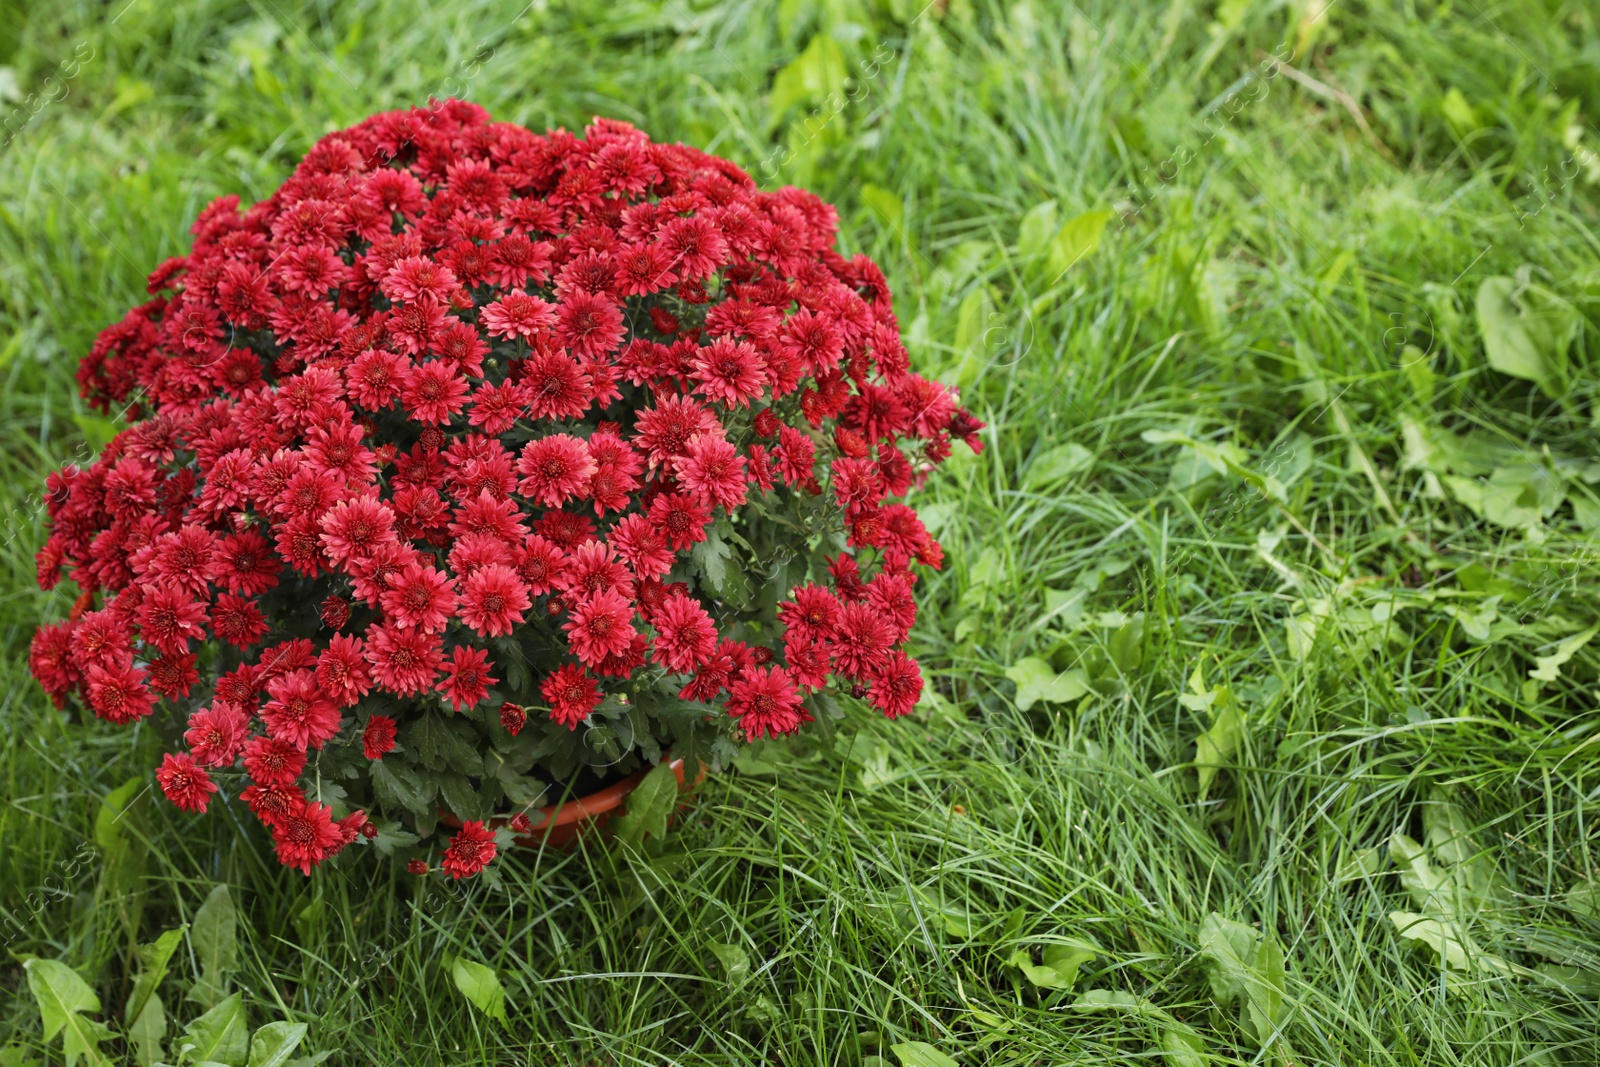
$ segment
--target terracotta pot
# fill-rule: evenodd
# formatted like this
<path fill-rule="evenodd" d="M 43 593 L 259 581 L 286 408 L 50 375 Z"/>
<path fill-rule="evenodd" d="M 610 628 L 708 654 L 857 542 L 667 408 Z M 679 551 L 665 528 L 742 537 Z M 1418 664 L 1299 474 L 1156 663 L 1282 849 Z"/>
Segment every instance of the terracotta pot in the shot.
<path fill-rule="evenodd" d="M 583 836 L 596 831 L 604 838 L 610 836 L 609 825 L 625 801 L 652 768 L 645 767 L 623 779 L 592 793 L 527 812 L 533 828 L 531 833 L 517 836 L 514 840 L 516 847 L 532 850 L 544 848 L 569 849 Z M 669 765 L 676 776 L 680 793 L 700 784 L 707 775 L 703 763 L 695 783 L 686 783 L 682 759 L 673 759 Z M 449 812 L 440 809 L 439 822 L 458 829 L 462 822 Z M 510 823 L 510 816 L 495 816 L 483 821 L 491 829 L 498 829 Z M 687 805 L 679 804 L 680 811 Z"/>

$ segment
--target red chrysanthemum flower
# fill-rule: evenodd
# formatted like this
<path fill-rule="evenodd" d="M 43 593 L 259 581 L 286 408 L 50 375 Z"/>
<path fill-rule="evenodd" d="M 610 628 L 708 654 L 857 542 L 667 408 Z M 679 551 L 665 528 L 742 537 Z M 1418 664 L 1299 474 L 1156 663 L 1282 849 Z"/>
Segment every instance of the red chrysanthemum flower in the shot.
<path fill-rule="evenodd" d="M 331 806 L 303 800 L 298 807 L 292 808 L 273 824 L 273 834 L 279 860 L 282 865 L 299 869 L 309 877 L 311 867 L 319 864 L 339 850 L 345 842 L 339 828 L 331 818 Z"/>
<path fill-rule="evenodd" d="M 686 495 L 677 493 L 668 493 L 657 496 L 651 504 L 649 518 L 655 530 L 663 536 L 674 551 L 679 551 L 706 540 L 705 529 L 710 520 L 710 512 L 695 499 Z"/>
<path fill-rule="evenodd" d="M 145 680 L 145 672 L 132 666 L 131 659 L 125 659 L 121 662 L 96 663 L 89 668 L 87 678 L 87 695 L 89 704 L 98 717 L 116 724 L 126 724 L 150 714 L 153 709 L 153 698 Z"/>
<path fill-rule="evenodd" d="M 695 391 L 709 400 L 730 406 L 745 407 L 761 395 L 768 380 L 764 364 L 754 345 L 721 336 L 698 352 L 692 362 L 690 376 L 697 384 Z"/>
<path fill-rule="evenodd" d="M 455 611 L 458 603 L 454 580 L 439 570 L 412 562 L 398 573 L 389 575 L 387 581 L 389 588 L 380 595 L 380 604 L 388 617 L 400 626 L 419 629 L 431 634 L 443 630 Z"/>
<path fill-rule="evenodd" d="M 343 634 L 336 634 L 330 639 L 328 647 L 320 653 L 315 671 L 317 685 L 341 707 L 352 706 L 371 690 L 372 682 L 367 662 L 364 656 L 364 642 L 359 638 Z"/>
<path fill-rule="evenodd" d="M 460 617 L 463 623 L 477 632 L 489 636 L 502 636 L 511 633 L 515 624 L 523 621 L 525 611 L 532 605 L 528 592 L 516 569 L 503 564 L 490 564 L 475 570 L 466 580 L 461 601 Z"/>
<path fill-rule="evenodd" d="M 519 705 L 511 702 L 503 702 L 499 710 L 499 716 L 502 726 L 511 736 L 516 736 L 527 723 L 527 711 Z"/>
<path fill-rule="evenodd" d="M 234 762 L 244 745 L 249 722 L 248 717 L 240 708 L 218 700 L 210 706 L 199 709 L 190 716 L 184 737 L 196 761 L 207 766 L 227 766 Z"/>
<path fill-rule="evenodd" d="M 752 667 L 731 683 L 726 706 L 730 714 L 738 718 L 748 738 L 773 737 L 794 732 L 802 722 L 801 699 L 787 673 L 779 667 Z"/>
<path fill-rule="evenodd" d="M 400 696 L 411 695 L 429 690 L 443 661 L 440 637 L 422 631 L 376 625 L 368 629 L 365 653 L 372 667 L 375 680 L 386 690 Z"/>
<path fill-rule="evenodd" d="M 573 729 L 590 715 L 600 700 L 600 692 L 594 681 L 578 665 L 566 664 L 546 678 L 541 687 L 541 693 L 551 705 L 550 717 L 554 721 Z"/>
<path fill-rule="evenodd" d="M 745 501 L 747 495 L 745 461 L 732 444 L 720 436 L 698 435 L 686 445 L 686 454 L 675 459 L 674 468 L 680 482 L 704 504 L 711 507 L 720 506 L 731 511 Z"/>
<path fill-rule="evenodd" d="M 211 795 L 219 789 L 206 772 L 189 753 L 167 753 L 156 773 L 157 781 L 167 798 L 180 810 L 203 813 L 206 809 Z"/>
<path fill-rule="evenodd" d="M 446 697 L 457 712 L 478 704 L 486 697 L 488 688 L 498 680 L 490 675 L 487 654 L 484 650 L 458 645 L 453 651 L 450 659 L 445 664 L 445 677 L 437 687 Z"/>
<path fill-rule="evenodd" d="M 301 747 L 319 748 L 338 731 L 341 722 L 338 706 L 317 684 L 316 675 L 310 670 L 298 669 L 267 682 L 267 690 L 271 698 L 261 711 L 261 716 L 271 736 Z"/>
<path fill-rule="evenodd" d="M 395 720 L 391 717 L 379 714 L 372 714 L 363 728 L 362 738 L 363 754 L 368 760 L 377 760 L 395 747 L 397 728 Z"/>
<path fill-rule="evenodd" d="M 580 417 L 592 402 L 591 380 L 578 363 L 557 349 L 542 353 L 537 353 L 517 365 L 521 395 L 527 406 L 529 416 L 535 419 L 566 419 Z"/>
<path fill-rule="evenodd" d="M 455 836 L 441 858 L 440 867 L 456 880 L 476 874 L 495 858 L 497 848 L 493 833 L 487 830 L 481 821 L 471 820 L 464 823 L 461 830 Z"/>
<path fill-rule="evenodd" d="M 529 442 L 518 457 L 516 468 L 522 476 L 520 492 L 546 507 L 559 507 L 567 500 L 580 495 L 596 467 L 582 440 L 567 434 L 556 434 Z"/>
<path fill-rule="evenodd" d="M 710 616 L 698 602 L 676 591 L 667 596 L 648 619 L 657 632 L 653 645 L 652 658 L 676 673 L 687 673 L 707 662 L 715 650 L 716 628 Z"/>
<path fill-rule="evenodd" d="M 633 606 L 625 597 L 611 589 L 603 589 L 582 599 L 572 608 L 569 619 L 563 626 L 574 653 L 586 666 L 593 666 L 609 655 L 618 654 L 626 650 L 637 633 L 632 626 Z"/>
<path fill-rule="evenodd" d="M 254 783 L 261 786 L 292 786 L 305 766 L 307 758 L 304 748 L 271 736 L 262 735 L 250 739 L 243 747 L 243 762 L 247 773 Z"/>

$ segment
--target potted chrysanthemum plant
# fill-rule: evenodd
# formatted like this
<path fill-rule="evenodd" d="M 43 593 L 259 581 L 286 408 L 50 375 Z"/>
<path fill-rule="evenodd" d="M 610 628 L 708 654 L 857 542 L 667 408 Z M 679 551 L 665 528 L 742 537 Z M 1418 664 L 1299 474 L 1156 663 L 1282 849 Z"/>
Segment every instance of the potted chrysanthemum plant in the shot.
<path fill-rule="evenodd" d="M 322 139 L 274 195 L 246 210 L 226 196 L 199 213 L 191 252 L 160 265 L 148 279 L 151 299 L 102 332 L 77 373 L 84 398 L 127 423 L 90 465 L 65 467 L 48 478 L 49 537 L 37 555 L 40 585 L 74 582 L 79 594 L 67 618 L 37 630 L 30 667 L 59 706 L 75 696 L 100 719 L 124 725 L 152 716 L 173 743 L 154 775 L 173 804 L 198 813 L 221 797 L 247 806 L 271 831 L 281 862 L 307 872 L 362 837 L 431 833 L 440 818 L 459 826 L 439 864 L 453 876 L 473 874 L 493 858 L 502 821 L 523 834 L 551 822 L 550 802 L 607 786 L 613 799 L 670 752 L 694 775 L 752 739 L 792 735 L 823 712 L 829 689 L 845 689 L 894 718 L 912 710 L 923 681 L 901 646 L 915 618 L 916 568 L 940 566 L 941 549 L 901 498 L 962 440 L 977 450 L 980 427 L 946 387 L 911 373 L 883 274 L 868 258 L 835 252 L 836 211 L 799 188 L 763 192 L 734 164 L 682 145 L 654 143 L 629 124 L 598 119 L 580 135 L 492 122 L 479 106 L 449 101 L 380 115 Z"/>

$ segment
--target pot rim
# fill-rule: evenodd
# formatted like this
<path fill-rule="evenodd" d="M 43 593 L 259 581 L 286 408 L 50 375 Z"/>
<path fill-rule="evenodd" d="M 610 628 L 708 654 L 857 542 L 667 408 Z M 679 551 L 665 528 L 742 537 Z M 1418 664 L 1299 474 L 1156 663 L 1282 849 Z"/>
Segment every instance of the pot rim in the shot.
<path fill-rule="evenodd" d="M 606 815 L 618 808 L 654 767 L 645 766 L 624 778 L 591 793 L 571 798 L 524 812 L 530 817 L 531 831 L 536 832 L 555 829 Z M 512 815 L 502 813 L 483 820 L 486 826 L 496 829 L 508 825 Z M 453 812 L 440 808 L 439 822 L 459 829 L 461 821 Z M 679 779 L 681 789 L 683 774 L 681 757 L 665 761 Z M 534 840 L 530 835 L 520 834 L 517 841 Z"/>

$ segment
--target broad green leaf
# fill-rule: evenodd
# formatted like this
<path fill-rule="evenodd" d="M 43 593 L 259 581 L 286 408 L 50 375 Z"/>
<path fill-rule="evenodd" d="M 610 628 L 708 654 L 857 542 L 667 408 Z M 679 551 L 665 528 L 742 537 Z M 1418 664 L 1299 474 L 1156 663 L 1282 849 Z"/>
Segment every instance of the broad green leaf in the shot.
<path fill-rule="evenodd" d="M 1242 998 L 1244 1023 L 1259 1045 L 1265 1045 L 1281 1025 L 1285 1015 L 1285 972 L 1281 948 L 1274 936 L 1262 934 L 1251 927 L 1212 913 L 1201 923 L 1198 942 L 1215 997 L 1224 1007 Z"/>
<path fill-rule="evenodd" d="M 1072 1009 L 1079 1012 L 1114 1012 L 1166 1017 L 1166 1013 L 1147 1000 L 1126 992 L 1100 989 L 1091 989 L 1080 995 L 1071 1005 Z"/>
<path fill-rule="evenodd" d="M 1080 444 L 1070 442 L 1049 449 L 1039 454 L 1030 462 L 1023 479 L 1023 489 L 1031 491 L 1046 488 L 1089 468 L 1093 461 L 1093 454 Z"/>
<path fill-rule="evenodd" d="M 1056 989 L 1068 989 L 1075 983 L 1081 965 L 1095 958 L 1101 952 L 1097 947 L 1080 941 L 1064 944 L 1050 944 L 1043 949 L 1040 964 L 1034 965 L 1028 949 L 1016 949 L 1008 963 L 1019 968 L 1032 984 L 1039 988 Z"/>
<path fill-rule="evenodd" d="M 242 993 L 235 993 L 222 1000 L 191 1023 L 179 1043 L 179 1053 L 187 1053 L 189 1063 L 210 1062 L 224 1064 L 228 1067 L 244 1067 L 248 1052 L 249 1038 Z"/>
<path fill-rule="evenodd" d="M 1194 711 L 1206 706 L 1210 710 L 1211 722 L 1207 730 L 1197 738 L 1194 762 L 1197 770 L 1199 796 L 1204 799 L 1217 774 L 1237 753 L 1246 735 L 1247 723 L 1243 710 L 1234 699 L 1230 686 L 1220 685 L 1205 691 L 1201 669 L 1198 664 L 1189 684 L 1195 692 L 1191 697 L 1180 696 L 1180 703 Z"/>
<path fill-rule="evenodd" d="M 1026 657 L 1007 669 L 1004 675 L 1017 685 L 1016 707 L 1024 712 L 1039 702 L 1063 704 L 1078 700 L 1090 690 L 1086 672 L 1079 667 L 1060 672 L 1055 671 L 1046 660 L 1035 657 Z"/>
<path fill-rule="evenodd" d="M 98 808 L 95 821 L 95 840 L 101 851 L 100 900 L 108 904 L 130 939 L 137 937 L 147 892 L 145 880 L 147 847 L 138 829 L 141 809 L 149 807 L 144 798 L 149 791 L 149 782 L 141 777 L 123 784 L 106 797 Z"/>
<path fill-rule="evenodd" d="M 950 936 L 960 938 L 971 938 L 975 925 L 969 912 L 953 902 L 941 899 L 939 893 L 916 886 L 912 891 L 924 920 L 936 918 Z"/>
<path fill-rule="evenodd" d="M 924 1042 L 908 1042 L 891 1045 L 891 1050 L 898 1059 L 902 1067 L 959 1067 L 958 1062 L 932 1045 Z"/>
<path fill-rule="evenodd" d="M 1164 1028 L 1162 1039 L 1162 1049 L 1165 1067 L 1206 1067 L 1211 1063 L 1206 1044 L 1199 1034 L 1189 1027 L 1178 1024 Z"/>
<path fill-rule="evenodd" d="M 1464 811 L 1442 795 L 1436 794 L 1422 807 L 1422 818 L 1424 829 L 1424 843 L 1437 859 L 1449 865 L 1465 864 L 1475 858 L 1477 851 L 1471 836 L 1471 828 Z"/>
<path fill-rule="evenodd" d="M 27 1047 L 17 1044 L 12 1044 L 0 1048 L 0 1067 L 39 1067 L 40 1062 Z"/>
<path fill-rule="evenodd" d="M 1389 914 L 1390 920 L 1401 937 L 1422 943 L 1432 948 L 1447 968 L 1458 971 L 1469 971 L 1472 965 L 1465 937 L 1454 923 L 1449 923 L 1417 913 L 1397 911 Z"/>
<path fill-rule="evenodd" d="M 903 227 L 905 211 L 903 200 L 893 191 L 871 183 L 864 183 L 860 188 L 860 196 L 873 210 L 875 215 L 889 228 L 897 233 L 901 232 Z"/>
<path fill-rule="evenodd" d="M 283 1067 L 306 1035 L 307 1025 L 303 1023 L 291 1023 L 284 1020 L 266 1024 L 256 1030 L 250 1042 L 248 1067 Z"/>
<path fill-rule="evenodd" d="M 1450 87 L 1440 101 L 1440 112 L 1457 135 L 1464 136 L 1480 128 L 1481 122 L 1476 112 L 1459 88 Z"/>
<path fill-rule="evenodd" d="M 1384 852 L 1376 846 L 1355 851 L 1338 868 L 1334 880 L 1339 883 L 1373 877 L 1383 869 Z"/>
<path fill-rule="evenodd" d="M 228 885 L 220 884 L 213 889 L 196 913 L 189 935 L 191 944 L 200 965 L 200 975 L 186 997 L 207 1007 L 217 1004 L 227 990 L 227 975 L 237 969 L 238 949 L 237 912 Z"/>
<path fill-rule="evenodd" d="M 1430 862 L 1423 847 L 1407 835 L 1397 833 L 1390 838 L 1389 847 L 1390 855 L 1399 870 L 1402 884 L 1410 894 L 1416 907 L 1426 912 L 1455 918 L 1458 910 L 1455 887 L 1447 876 Z"/>
<path fill-rule="evenodd" d="M 1600 882 L 1586 880 L 1575 883 L 1566 893 L 1567 906 L 1574 911 L 1593 919 L 1600 919 Z"/>
<path fill-rule="evenodd" d="M 94 829 L 95 843 L 103 850 L 113 850 L 125 839 L 125 813 L 133 800 L 147 784 L 144 777 L 136 777 L 126 782 L 106 796 L 97 810 Z"/>
<path fill-rule="evenodd" d="M 1115 215 L 1112 211 L 1096 210 L 1080 214 L 1062 225 L 1053 242 L 1050 254 L 1049 269 L 1052 279 L 1057 279 L 1063 275 L 1073 266 L 1091 253 L 1099 246 L 1106 225 Z"/>
<path fill-rule="evenodd" d="M 1536 658 L 1537 667 L 1529 671 L 1529 678 L 1543 682 L 1555 682 L 1560 674 L 1560 667 L 1564 665 L 1600 631 L 1600 627 L 1591 627 L 1561 642 L 1550 655 Z"/>
<path fill-rule="evenodd" d="M 1048 199 L 1029 209 L 1020 220 L 1017 247 L 1018 256 L 1024 260 L 1031 260 L 1045 253 L 1049 248 L 1058 229 L 1058 212 L 1056 200 Z"/>
<path fill-rule="evenodd" d="M 100 1000 L 89 985 L 78 973 L 59 961 L 35 958 L 23 962 L 30 989 L 40 1010 L 44 1041 L 48 1043 L 59 1033 L 63 1035 L 63 1051 L 67 1067 L 72 1067 L 80 1057 L 95 1065 L 107 1062 L 98 1049 L 99 1043 L 113 1036 L 109 1029 L 97 1021 L 84 1017 L 85 1012 L 98 1013 L 101 1009 Z"/>
<path fill-rule="evenodd" d="M 1559 397 L 1564 391 L 1567 374 L 1567 353 L 1576 335 L 1581 317 L 1571 304 L 1550 291 L 1527 282 L 1528 271 L 1525 267 L 1515 279 L 1502 276 L 1487 277 L 1479 288 L 1476 300 L 1476 315 L 1489 364 L 1503 373 L 1536 383 L 1547 396 Z"/>
<path fill-rule="evenodd" d="M 707 529 L 707 540 L 693 546 L 691 558 L 695 567 L 720 594 L 728 580 L 728 563 L 731 557 L 731 549 L 715 529 Z"/>
<path fill-rule="evenodd" d="M 324 1050 L 305 1057 L 301 1057 L 288 1062 L 284 1067 L 317 1067 L 333 1054 L 332 1050 Z"/>
<path fill-rule="evenodd" d="M 768 129 L 779 125 L 789 110 L 795 106 L 818 105 L 828 106 L 830 95 L 841 94 L 849 71 L 840 45 L 825 33 L 816 33 L 798 57 L 779 71 L 775 78 L 769 100 Z"/>
<path fill-rule="evenodd" d="M 114 438 L 118 430 L 115 420 L 85 412 L 73 414 L 73 420 L 83 434 L 90 450 L 98 454 Z"/>
<path fill-rule="evenodd" d="M 163 1057 L 162 1042 L 166 1034 L 167 1022 L 164 1006 L 159 995 L 151 994 L 143 999 L 138 1014 L 132 1017 L 127 1027 L 128 1039 L 133 1048 L 135 1062 L 141 1067 L 154 1067 Z"/>
<path fill-rule="evenodd" d="M 1486 520 L 1508 529 L 1521 529 L 1538 523 L 1554 514 L 1566 497 L 1566 485 L 1559 473 L 1541 465 L 1524 463 L 1495 468 L 1487 483 L 1479 483 L 1478 509 Z"/>
<path fill-rule="evenodd" d="M 647 835 L 659 841 L 666 833 L 668 821 L 678 800 L 679 788 L 676 775 L 669 763 L 663 762 L 652 769 L 626 799 L 627 811 L 614 822 L 616 839 L 638 849 Z"/>
<path fill-rule="evenodd" d="M 143 1012 L 146 1000 L 153 996 L 167 973 L 170 960 L 187 929 L 186 925 L 163 933 L 153 942 L 139 947 L 142 968 L 127 1002 L 124 1019 L 131 1024 Z"/>
<path fill-rule="evenodd" d="M 735 989 L 743 986 L 750 976 L 750 964 L 748 954 L 740 945 L 713 942 L 707 945 L 723 966 L 728 984 Z"/>
<path fill-rule="evenodd" d="M 457 957 L 450 962 L 452 979 L 457 988 L 469 1002 L 489 1017 L 507 1025 L 509 1021 L 506 1014 L 504 989 L 495 971 L 486 965 Z"/>
<path fill-rule="evenodd" d="M 371 761 L 368 765 L 377 799 L 388 810 L 402 808 L 418 814 L 427 814 L 433 811 L 432 799 L 435 791 L 433 781 L 424 779 L 402 761 L 393 758 Z"/>

